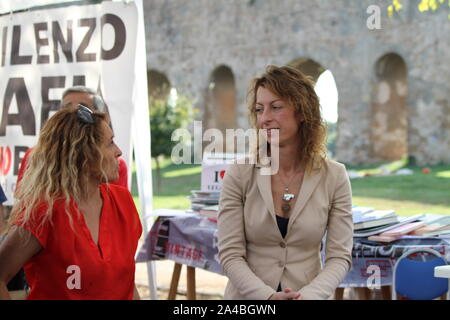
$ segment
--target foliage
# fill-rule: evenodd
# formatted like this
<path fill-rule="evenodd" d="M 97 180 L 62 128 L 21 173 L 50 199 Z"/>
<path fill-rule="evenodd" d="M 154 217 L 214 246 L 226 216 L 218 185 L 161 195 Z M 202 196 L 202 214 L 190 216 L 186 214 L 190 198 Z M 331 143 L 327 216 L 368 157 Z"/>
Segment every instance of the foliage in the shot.
<path fill-rule="evenodd" d="M 418 10 L 421 12 L 431 11 L 435 11 L 442 7 L 444 7 L 446 2 L 448 3 L 448 7 L 450 7 L 450 0 L 420 0 L 419 4 L 418 5 Z M 392 2 L 387 8 L 388 16 L 391 17 L 393 16 L 394 12 L 397 12 L 401 10 L 403 6 L 402 5 L 401 0 L 392 0 Z M 450 19 L 450 14 L 448 15 L 449 19 Z"/>
<path fill-rule="evenodd" d="M 326 141 L 327 145 L 327 150 L 332 154 L 330 155 L 335 156 L 336 145 L 337 135 L 337 123 L 327 122 L 327 137 Z"/>
<path fill-rule="evenodd" d="M 152 158 L 163 156 L 170 157 L 173 148 L 179 141 L 171 141 L 171 138 L 173 131 L 179 128 L 187 128 L 189 124 L 193 121 L 197 112 L 192 103 L 189 99 L 183 96 L 179 96 L 174 104 L 172 104 L 167 101 L 155 99 L 156 100 L 151 100 L 149 114 L 150 112 L 151 142 L 151 154 Z"/>
<path fill-rule="evenodd" d="M 157 192 L 160 192 L 161 188 L 161 178 L 159 160 L 160 157 L 170 157 L 172 152 L 173 147 L 177 144 L 183 142 L 177 141 L 171 141 L 172 133 L 177 129 L 186 129 L 191 122 L 193 121 L 198 110 L 194 109 L 192 102 L 186 97 L 182 96 L 178 96 L 175 101 L 155 99 L 150 100 L 150 108 L 149 112 L 150 116 L 151 140 L 151 155 L 155 160 L 157 168 L 156 176 L 157 180 Z"/>

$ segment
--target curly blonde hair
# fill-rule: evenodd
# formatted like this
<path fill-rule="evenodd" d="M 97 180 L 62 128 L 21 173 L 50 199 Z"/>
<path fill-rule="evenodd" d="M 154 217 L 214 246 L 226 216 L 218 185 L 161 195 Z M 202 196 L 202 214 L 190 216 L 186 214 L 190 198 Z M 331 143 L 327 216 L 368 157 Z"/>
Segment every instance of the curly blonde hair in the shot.
<path fill-rule="evenodd" d="M 301 143 L 300 148 L 300 163 L 307 171 L 311 171 L 315 166 L 320 164 L 326 156 L 326 142 L 327 128 L 321 114 L 319 99 L 314 90 L 314 82 L 299 70 L 295 68 L 287 66 L 278 67 L 273 65 L 268 65 L 263 76 L 252 79 L 247 95 L 248 108 L 250 121 L 253 126 L 257 129 L 257 124 L 255 108 L 256 104 L 256 96 L 258 88 L 262 87 L 270 91 L 284 101 L 289 104 L 295 107 L 296 111 L 303 119 L 299 129 L 299 135 Z"/>
<path fill-rule="evenodd" d="M 56 200 L 65 200 L 65 211 L 72 226 L 72 218 L 68 210 L 71 198 L 77 203 L 88 194 L 86 188 L 94 172 L 106 178 L 105 172 L 102 167 L 103 157 L 101 150 L 101 144 L 104 138 L 104 132 L 102 128 L 102 122 L 108 123 L 107 113 L 93 112 L 92 115 L 95 120 L 93 124 L 87 124 L 80 121 L 77 115 L 78 110 L 62 109 L 55 113 L 45 124 L 40 133 L 37 146 L 33 148 L 25 169 L 26 173 L 16 188 L 15 197 L 17 201 L 12 210 L 8 225 L 8 231 L 14 223 L 21 225 L 39 222 L 38 229 L 48 222 L 52 223 L 52 209 Z M 45 205 L 46 211 L 41 221 L 34 221 L 33 211 Z"/>

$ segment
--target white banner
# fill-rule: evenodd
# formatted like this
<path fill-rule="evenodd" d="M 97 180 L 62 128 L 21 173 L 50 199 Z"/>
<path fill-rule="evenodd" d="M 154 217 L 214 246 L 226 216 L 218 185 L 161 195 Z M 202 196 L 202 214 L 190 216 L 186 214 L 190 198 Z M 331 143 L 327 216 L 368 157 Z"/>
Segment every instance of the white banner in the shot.
<path fill-rule="evenodd" d="M 131 172 L 131 119 L 134 112 L 133 97 L 135 86 L 135 61 L 136 41 L 138 17 L 136 3 L 105 2 L 97 5 L 73 6 L 6 15 L 0 18 L 0 182 L 8 198 L 7 204 L 11 206 L 20 162 L 28 148 L 34 146 L 43 123 L 59 108 L 61 96 L 65 88 L 75 85 L 84 85 L 98 91 L 106 102 L 111 117 L 116 142 L 120 148 Z M 146 69 L 145 62 L 142 68 Z"/>

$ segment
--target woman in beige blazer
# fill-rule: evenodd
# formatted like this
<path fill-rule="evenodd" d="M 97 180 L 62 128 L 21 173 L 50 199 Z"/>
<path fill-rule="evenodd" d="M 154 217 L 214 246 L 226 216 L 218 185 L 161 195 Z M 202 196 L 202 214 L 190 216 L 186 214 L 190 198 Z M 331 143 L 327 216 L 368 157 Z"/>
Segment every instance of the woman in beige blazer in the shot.
<path fill-rule="evenodd" d="M 314 83 L 295 68 L 269 66 L 261 77 L 253 80 L 249 92 L 249 105 L 250 117 L 256 129 L 266 129 L 264 139 L 272 156 L 269 165 L 273 172 L 269 175 L 260 161 L 248 164 L 232 164 L 224 176 L 219 209 L 218 228 L 219 257 L 224 273 L 229 279 L 225 292 L 224 299 L 328 299 L 351 267 L 351 258 L 353 226 L 351 210 L 351 189 L 344 165 L 325 158 L 326 152 L 325 142 L 326 128 L 321 115 L 319 100 L 314 91 Z M 322 240 L 326 234 L 324 264 L 320 253 Z"/>

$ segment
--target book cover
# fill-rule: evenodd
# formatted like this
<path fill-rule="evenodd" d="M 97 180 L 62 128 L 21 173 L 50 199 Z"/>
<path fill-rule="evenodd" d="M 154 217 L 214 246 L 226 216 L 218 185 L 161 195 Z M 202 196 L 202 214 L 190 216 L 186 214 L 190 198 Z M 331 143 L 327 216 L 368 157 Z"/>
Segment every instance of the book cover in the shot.
<path fill-rule="evenodd" d="M 449 220 L 449 224 L 450 222 L 450 216 L 448 216 L 441 214 L 434 214 L 426 213 L 425 216 L 421 221 L 424 221 L 426 225 L 429 225 L 437 223 L 442 223 L 442 221 Z"/>
<path fill-rule="evenodd" d="M 355 215 L 365 214 L 366 213 L 371 212 L 375 210 L 375 208 L 371 207 L 365 207 L 353 206 L 352 209 L 352 213 Z"/>
<path fill-rule="evenodd" d="M 395 211 L 393 210 L 377 210 L 369 212 L 368 212 L 359 216 L 353 216 L 353 220 L 354 224 L 356 224 L 371 221 L 382 219 L 395 216 Z"/>
<path fill-rule="evenodd" d="M 207 211 L 211 211 L 218 212 L 219 208 L 219 207 L 218 203 L 217 205 L 207 206 L 202 208 L 202 210 Z"/>
<path fill-rule="evenodd" d="M 383 242 L 388 243 L 396 240 L 401 236 L 394 236 L 378 235 L 375 235 L 368 237 L 368 240 L 372 241 Z"/>
<path fill-rule="evenodd" d="M 354 225 L 354 230 L 357 230 L 369 228 L 386 225 L 395 223 L 399 222 L 399 220 L 397 216 L 390 216 L 392 217 L 381 218 L 383 219 L 372 220 L 356 223 Z"/>
<path fill-rule="evenodd" d="M 218 204 L 219 200 L 219 199 L 204 198 L 200 198 L 191 196 L 187 196 L 188 199 L 193 203 L 202 203 L 208 205 L 208 204 L 211 205 Z"/>
<path fill-rule="evenodd" d="M 431 232 L 437 232 L 450 229 L 450 216 L 442 216 L 437 219 L 428 222 L 428 224 L 425 220 L 425 225 L 422 227 L 416 230 L 414 230 L 413 234 L 416 235 L 426 235 Z"/>
<path fill-rule="evenodd" d="M 217 199 L 217 201 L 220 197 L 220 192 L 209 192 L 197 190 L 191 190 L 191 193 L 194 198 L 213 199 Z"/>
<path fill-rule="evenodd" d="M 416 236 L 426 235 L 430 233 L 438 233 L 441 231 L 449 230 L 450 228 L 450 226 L 442 227 L 443 226 L 434 225 L 430 225 L 428 226 L 426 225 L 422 227 L 411 232 L 412 235 L 418 235 Z"/>
<path fill-rule="evenodd" d="M 423 233 L 422 236 L 429 237 L 439 236 L 448 235 L 450 234 L 450 228 L 448 229 L 443 229 L 427 232 Z"/>
<path fill-rule="evenodd" d="M 371 228 L 355 231 L 353 235 L 355 237 L 366 237 L 374 235 L 380 234 L 389 230 L 391 230 L 399 226 L 422 219 L 426 215 L 422 214 L 412 216 L 408 217 L 398 217 L 399 221 L 400 222 L 389 225 Z"/>
<path fill-rule="evenodd" d="M 210 206 L 204 207 L 201 209 L 199 211 L 200 214 L 210 217 L 217 218 L 218 213 L 219 209 L 219 205 L 213 205 L 215 206 Z"/>
<path fill-rule="evenodd" d="M 372 207 L 363 207 L 353 206 L 352 209 L 352 214 L 354 223 L 357 222 L 359 222 L 362 216 L 367 213 L 374 211 L 374 208 Z"/>
<path fill-rule="evenodd" d="M 380 235 L 385 236 L 399 236 L 407 234 L 414 230 L 419 228 L 423 226 L 425 222 L 421 221 L 417 221 L 419 222 L 410 222 L 387 231 L 384 232 Z"/>

